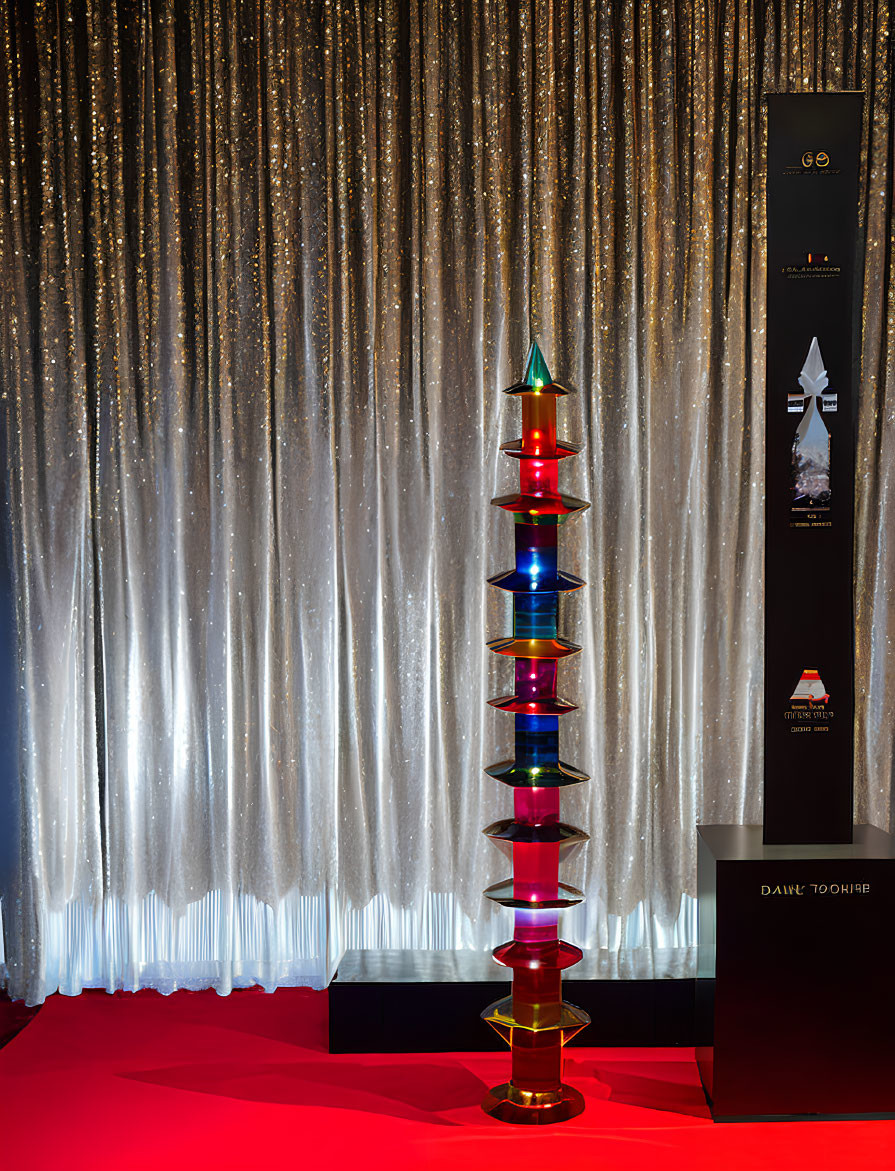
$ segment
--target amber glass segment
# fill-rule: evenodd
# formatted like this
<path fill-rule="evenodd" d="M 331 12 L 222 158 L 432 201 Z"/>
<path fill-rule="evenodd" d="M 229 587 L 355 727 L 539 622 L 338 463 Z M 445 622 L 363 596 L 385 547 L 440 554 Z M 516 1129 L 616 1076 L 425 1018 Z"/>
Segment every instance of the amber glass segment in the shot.
<path fill-rule="evenodd" d="M 555 968 L 542 969 L 522 969 L 514 974 L 512 994 L 513 1017 L 522 1028 L 536 1031 L 556 1030 L 560 1024 L 562 1003 L 560 970 Z"/>
<path fill-rule="evenodd" d="M 492 639 L 486 644 L 493 652 L 518 658 L 551 659 L 560 659 L 579 652 L 580 647 L 564 639 L 514 639 Z"/>
<path fill-rule="evenodd" d="M 514 515 L 516 568 L 488 580 L 513 594 L 513 636 L 490 640 L 491 650 L 514 659 L 514 693 L 488 702 L 515 717 L 515 759 L 488 767 L 487 773 L 514 789 L 513 818 L 492 823 L 483 832 L 512 860 L 512 877 L 488 888 L 485 896 L 514 913 L 513 939 L 494 950 L 495 960 L 512 971 L 512 995 L 487 1008 L 481 1015 L 511 1046 L 511 1080 L 490 1090 L 482 1104 L 485 1112 L 505 1122 L 539 1125 L 566 1120 L 585 1107 L 580 1093 L 562 1082 L 562 1046 L 588 1023 L 587 1014 L 562 1000 L 561 972 L 581 959 L 580 950 L 558 938 L 558 912 L 583 901 L 583 893 L 559 880 L 560 863 L 587 840 L 586 833 L 560 821 L 560 788 L 586 780 L 587 776 L 559 759 L 559 717 L 575 710 L 575 705 L 557 696 L 558 662 L 581 649 L 558 636 L 558 592 L 577 589 L 583 582 L 557 569 L 558 524 L 588 507 L 587 503 L 559 492 L 558 461 L 575 454 L 577 448 L 556 440 L 556 402 L 569 392 L 553 382 L 537 343 L 531 347 L 523 380 L 506 392 L 521 399 L 523 437 L 501 448 L 519 467 L 519 491 L 491 502 Z"/>
<path fill-rule="evenodd" d="M 553 456 L 556 449 L 556 399 L 553 395 L 536 393 L 522 395 L 522 451 L 533 456 Z"/>

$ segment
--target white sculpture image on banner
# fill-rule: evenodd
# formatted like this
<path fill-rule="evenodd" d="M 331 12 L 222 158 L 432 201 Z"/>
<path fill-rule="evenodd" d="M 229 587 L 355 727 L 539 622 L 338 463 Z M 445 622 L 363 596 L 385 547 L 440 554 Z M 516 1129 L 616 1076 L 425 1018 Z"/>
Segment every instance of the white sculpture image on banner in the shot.
<path fill-rule="evenodd" d="M 788 394 L 788 411 L 793 412 L 805 411 L 795 434 L 792 450 L 792 508 L 796 511 L 829 509 L 831 497 L 830 472 L 830 434 L 821 416 L 821 411 L 835 411 L 837 407 L 837 394 L 827 392 L 828 379 L 817 337 L 813 337 L 799 379 L 801 393 Z"/>

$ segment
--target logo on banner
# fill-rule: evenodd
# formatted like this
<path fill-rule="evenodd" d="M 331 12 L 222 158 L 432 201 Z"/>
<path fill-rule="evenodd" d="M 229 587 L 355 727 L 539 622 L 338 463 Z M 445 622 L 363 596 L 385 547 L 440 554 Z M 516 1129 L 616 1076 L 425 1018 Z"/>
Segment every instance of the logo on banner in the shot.
<path fill-rule="evenodd" d="M 829 253 L 821 251 L 810 251 L 805 254 L 805 261 L 801 263 L 790 264 L 783 266 L 781 270 L 785 277 L 790 280 L 801 279 L 827 279 L 840 277 L 842 273 L 842 265 L 830 261 Z"/>
<path fill-rule="evenodd" d="M 829 706 L 830 694 L 826 691 L 818 669 L 805 667 L 790 697 L 788 709 L 784 714 L 784 718 L 790 722 L 790 731 L 794 733 L 827 732 L 834 713 Z"/>
<path fill-rule="evenodd" d="M 826 175 L 841 174 L 840 168 L 832 167 L 829 153 L 822 149 L 818 150 L 810 149 L 803 152 L 798 162 L 785 165 L 783 173 L 787 175 L 815 175 L 819 176 Z"/>
<path fill-rule="evenodd" d="M 828 166 L 830 161 L 829 156 L 825 151 L 819 151 L 815 153 L 807 150 L 802 156 L 801 161 L 802 167 L 806 169 L 815 166 L 820 168 L 824 168 Z"/>

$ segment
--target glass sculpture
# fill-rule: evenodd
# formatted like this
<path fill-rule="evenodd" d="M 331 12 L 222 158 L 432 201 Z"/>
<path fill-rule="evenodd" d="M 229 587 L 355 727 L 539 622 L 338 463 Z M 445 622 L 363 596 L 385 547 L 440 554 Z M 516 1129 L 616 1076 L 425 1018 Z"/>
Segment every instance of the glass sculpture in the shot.
<path fill-rule="evenodd" d="M 514 817 L 491 824 L 483 831 L 512 862 L 512 877 L 485 890 L 486 897 L 514 911 L 514 938 L 494 949 L 494 960 L 512 970 L 512 993 L 488 1007 L 482 1016 L 512 1048 L 511 1080 L 489 1091 L 482 1104 L 487 1113 L 505 1122 L 536 1125 L 567 1120 L 584 1109 L 582 1094 L 562 1082 L 562 1047 L 590 1022 L 586 1012 L 562 1000 L 561 972 L 581 960 L 580 949 L 558 938 L 558 911 L 583 901 L 583 892 L 558 881 L 559 864 L 589 836 L 560 820 L 560 788 L 586 781 L 588 776 L 559 759 L 559 718 L 576 707 L 556 694 L 557 662 L 581 649 L 557 635 L 559 593 L 579 589 L 585 582 L 557 569 L 557 527 L 590 505 L 558 491 L 558 462 L 581 449 L 556 440 L 556 402 L 570 392 L 552 380 L 537 342 L 530 348 L 524 379 L 504 392 L 522 402 L 522 438 L 502 445 L 501 450 L 519 461 L 519 492 L 491 501 L 514 516 L 516 569 L 489 579 L 489 583 L 513 594 L 513 635 L 487 643 L 492 651 L 515 659 L 515 694 L 490 700 L 491 705 L 515 716 L 515 759 L 492 765 L 485 772 L 514 789 Z"/>

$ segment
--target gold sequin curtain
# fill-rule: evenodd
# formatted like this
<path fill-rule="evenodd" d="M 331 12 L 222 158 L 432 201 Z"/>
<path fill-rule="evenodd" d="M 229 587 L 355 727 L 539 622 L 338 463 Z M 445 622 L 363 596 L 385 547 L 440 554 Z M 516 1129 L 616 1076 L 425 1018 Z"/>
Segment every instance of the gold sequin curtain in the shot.
<path fill-rule="evenodd" d="M 556 376 L 581 392 L 563 403 L 562 434 L 587 445 L 563 483 L 594 508 L 562 534 L 563 565 L 590 583 L 563 608 L 564 631 L 586 649 L 562 670 L 561 690 L 582 705 L 563 725 L 564 755 L 594 776 L 567 798 L 568 817 L 593 835 L 576 874 L 590 898 L 565 931 L 591 948 L 685 946 L 693 942 L 694 824 L 760 819 L 764 296 L 764 91 L 865 89 L 860 215 L 866 258 L 857 495 L 858 818 L 889 827 L 895 697 L 890 681 L 893 458 L 892 52 L 887 2 L 714 1 L 308 0 L 1 0 L 0 378 L 6 411 L 20 662 L 21 878 L 2 900 L 10 988 L 34 1001 L 54 989 L 325 981 L 343 945 L 483 947 L 504 931 L 478 893 L 503 873 L 479 828 L 508 809 L 509 795 L 481 772 L 510 747 L 510 722 L 484 704 L 506 681 L 483 644 L 506 628 L 507 614 L 483 578 L 510 565 L 513 527 L 486 504 L 513 476 L 496 449 L 518 426 L 501 388 L 517 378 L 533 333 Z"/>

